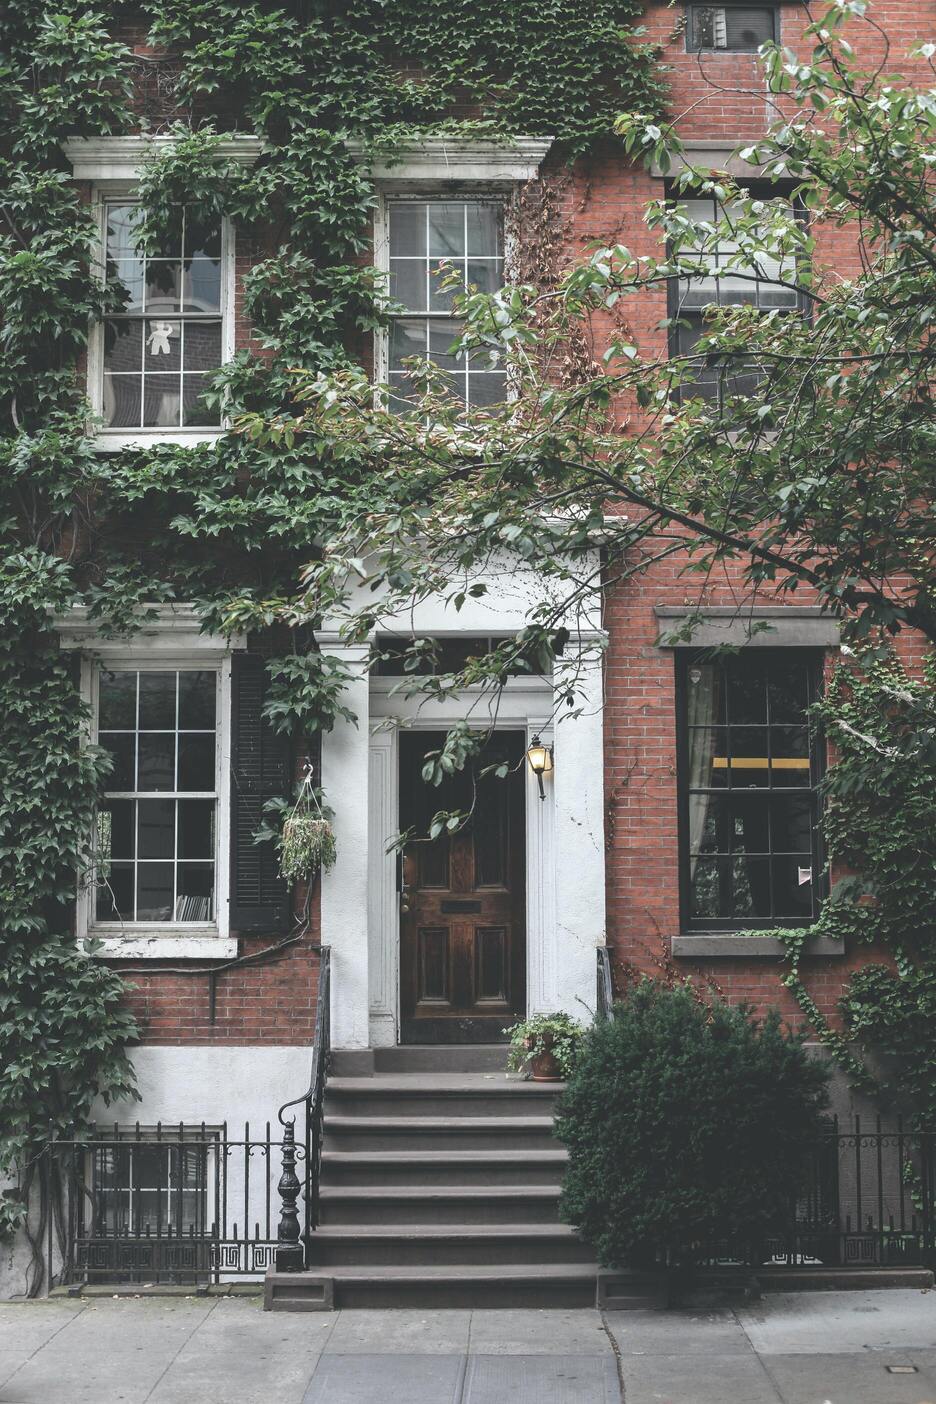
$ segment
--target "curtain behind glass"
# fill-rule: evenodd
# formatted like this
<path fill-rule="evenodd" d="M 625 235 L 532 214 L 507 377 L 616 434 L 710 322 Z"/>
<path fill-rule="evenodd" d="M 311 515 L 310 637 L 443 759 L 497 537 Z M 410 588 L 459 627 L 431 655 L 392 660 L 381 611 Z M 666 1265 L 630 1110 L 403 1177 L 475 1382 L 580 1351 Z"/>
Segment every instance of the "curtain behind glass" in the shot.
<path fill-rule="evenodd" d="M 710 785 L 711 766 L 716 734 L 714 726 L 716 711 L 718 677 L 716 668 L 710 664 L 694 664 L 688 670 L 688 687 L 687 710 L 689 758 L 689 794 L 688 799 L 690 866 L 690 881 L 694 876 L 698 853 L 702 845 L 711 795 L 696 792 L 703 787 Z"/>

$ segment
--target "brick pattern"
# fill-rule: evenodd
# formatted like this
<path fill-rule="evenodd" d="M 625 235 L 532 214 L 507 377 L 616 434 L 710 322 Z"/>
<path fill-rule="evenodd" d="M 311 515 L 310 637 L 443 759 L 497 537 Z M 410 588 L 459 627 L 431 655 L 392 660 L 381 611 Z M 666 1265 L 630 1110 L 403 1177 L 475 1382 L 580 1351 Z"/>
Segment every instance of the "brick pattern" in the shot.
<path fill-rule="evenodd" d="M 606 709 L 608 935 L 616 956 L 647 970 L 679 929 L 674 676 L 673 652 L 657 649 L 654 606 L 700 603 L 699 581 L 681 576 L 679 557 L 654 566 L 647 574 L 610 593 L 605 613 L 612 644 L 606 661 Z M 312 932 L 272 961 L 239 967 L 218 976 L 216 1020 L 210 1024 L 207 974 L 181 974 L 160 966 L 132 967 L 132 1004 L 149 1043 L 302 1043 L 311 1040 L 318 961 L 311 944 L 319 937 L 314 921 Z M 751 54 L 687 54 L 679 10 L 650 0 L 645 18 L 649 37 L 662 45 L 662 61 L 669 66 L 673 115 L 687 113 L 679 128 L 683 138 L 734 142 L 757 136 L 777 112 Z M 664 194 L 663 182 L 625 161 L 610 143 L 567 173 L 556 164 L 546 169 L 559 186 L 569 262 L 595 241 L 621 241 L 637 254 L 653 254 L 659 246 L 641 218 L 647 202 Z M 778 962 L 762 959 L 680 962 L 712 977 L 729 999 L 779 1007 L 790 1020 L 799 1023 L 799 1012 L 780 984 Z M 927 84 L 922 60 L 908 61 L 905 55 L 922 30 L 919 8 L 901 0 L 875 5 L 874 19 L 891 37 L 890 67 Z M 666 315 L 666 293 L 660 290 L 628 303 L 620 311 L 644 355 L 665 351 L 665 334 L 657 325 Z M 808 962 L 810 987 L 822 1011 L 834 1018 L 836 1000 L 851 969 L 874 954 L 866 952 Z M 831 276 L 851 274 L 859 265 L 852 233 L 819 221 L 817 261 Z M 252 263 L 268 250 L 241 237 L 237 247 L 237 347 L 258 349 L 243 314 L 241 279 Z M 809 47 L 802 34 L 809 17 L 803 6 L 782 4 L 780 40 L 805 56 Z M 727 568 L 707 585 L 701 603 L 735 605 L 742 593 L 739 573 Z M 863 62 L 884 59 L 880 33 L 856 22 L 849 34 Z M 593 351 L 599 357 L 613 324 L 611 317 L 595 316 L 591 328 Z M 911 663 L 920 659 L 922 640 L 906 637 L 900 646 Z M 635 405 L 619 406 L 620 425 L 640 427 Z M 244 955 L 257 951 L 277 940 L 252 937 L 241 942 Z M 809 593 L 801 590 L 796 602 L 810 604 Z M 138 33 L 127 38 L 140 49 Z"/>

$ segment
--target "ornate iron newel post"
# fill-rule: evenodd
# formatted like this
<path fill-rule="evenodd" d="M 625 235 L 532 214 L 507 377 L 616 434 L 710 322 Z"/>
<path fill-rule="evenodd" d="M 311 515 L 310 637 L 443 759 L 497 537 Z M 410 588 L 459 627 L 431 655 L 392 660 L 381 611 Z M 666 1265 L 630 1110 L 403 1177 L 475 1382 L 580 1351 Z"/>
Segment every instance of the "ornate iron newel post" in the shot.
<path fill-rule="evenodd" d="M 278 1184 L 278 1190 L 282 1202 L 275 1259 L 277 1271 L 291 1272 L 302 1271 L 305 1267 L 305 1251 L 300 1238 L 299 1216 L 296 1203 L 302 1187 L 295 1171 L 296 1155 L 294 1121 L 289 1119 L 284 1126 L 282 1153 L 282 1174 Z"/>

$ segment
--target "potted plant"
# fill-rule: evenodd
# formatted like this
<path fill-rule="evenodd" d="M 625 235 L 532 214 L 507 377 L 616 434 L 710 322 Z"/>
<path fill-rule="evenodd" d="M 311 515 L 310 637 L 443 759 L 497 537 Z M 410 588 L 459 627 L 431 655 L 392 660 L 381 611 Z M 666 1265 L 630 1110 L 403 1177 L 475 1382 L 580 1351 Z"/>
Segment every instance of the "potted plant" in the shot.
<path fill-rule="evenodd" d="M 511 1037 L 507 1068 L 514 1071 L 527 1069 L 529 1077 L 536 1081 L 564 1081 L 570 1076 L 573 1069 L 578 1043 L 584 1032 L 584 1026 L 564 1012 L 534 1015 L 513 1025 L 504 1031 Z"/>

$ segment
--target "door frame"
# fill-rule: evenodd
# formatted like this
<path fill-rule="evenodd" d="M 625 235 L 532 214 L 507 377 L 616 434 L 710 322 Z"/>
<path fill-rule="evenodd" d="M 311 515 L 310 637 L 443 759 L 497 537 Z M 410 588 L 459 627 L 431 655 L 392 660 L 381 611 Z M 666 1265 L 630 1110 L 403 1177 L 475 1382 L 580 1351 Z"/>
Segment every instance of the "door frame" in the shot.
<path fill-rule="evenodd" d="M 403 725 L 410 731 L 437 732 L 476 715 L 478 699 L 471 688 L 461 696 L 429 708 L 417 700 L 388 695 L 399 679 L 372 677 L 370 687 L 370 723 L 368 781 L 368 965 L 370 1046 L 396 1046 L 400 1033 L 400 920 L 395 853 L 386 851 L 388 839 L 397 832 L 399 823 L 399 733 Z M 556 865 L 554 807 L 550 789 L 545 803 L 540 801 L 536 779 L 527 766 L 525 777 L 525 833 L 526 993 L 527 1011 L 550 1009 L 555 1003 Z M 511 680 L 504 689 L 494 730 L 525 732 L 527 746 L 537 733 L 546 745 L 553 744 L 552 708 L 554 691 L 550 680 L 525 678 Z M 488 729 L 483 715 L 477 715 L 478 729 Z"/>

